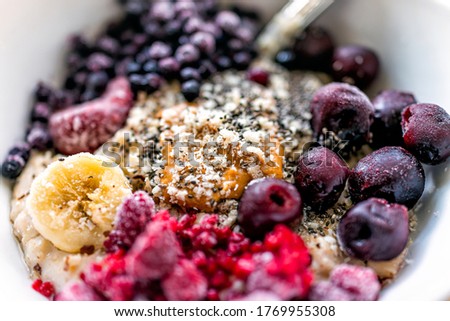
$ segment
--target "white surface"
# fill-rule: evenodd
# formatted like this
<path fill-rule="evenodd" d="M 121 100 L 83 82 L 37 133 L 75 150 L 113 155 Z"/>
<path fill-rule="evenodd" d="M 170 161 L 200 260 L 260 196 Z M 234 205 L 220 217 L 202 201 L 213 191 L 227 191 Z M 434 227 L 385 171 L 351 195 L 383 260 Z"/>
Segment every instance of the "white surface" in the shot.
<path fill-rule="evenodd" d="M 320 24 L 328 26 L 340 44 L 354 42 L 369 45 L 380 54 L 383 66 L 382 76 L 372 89 L 372 93 L 382 88 L 390 87 L 409 90 L 415 93 L 419 101 L 439 104 L 450 111 L 450 40 L 450 0 L 337 0 L 336 4 L 320 20 Z M 0 125 L 1 131 L 0 158 L 4 156 L 10 145 L 21 139 L 24 132 L 31 101 L 30 93 L 39 79 L 57 82 L 64 51 L 64 41 L 70 33 L 82 30 L 90 30 L 101 25 L 107 18 L 117 14 L 117 8 L 112 5 L 113 0 L 20 0 L 0 0 Z M 397 282 L 383 292 L 383 299 L 443 299 L 450 296 L 450 176 L 447 163 L 431 170 L 427 169 L 427 187 L 432 189 L 435 184 L 439 189 L 425 195 L 418 210 L 419 228 L 411 253 L 411 263 L 405 268 Z M 2 180 L 0 188 L 0 281 L 2 285 L 0 300 L 33 300 L 42 298 L 31 290 L 30 283 L 15 240 L 12 235 L 9 220 L 9 185 Z M 269 11 L 279 6 L 281 2 L 267 0 L 254 2 Z"/>

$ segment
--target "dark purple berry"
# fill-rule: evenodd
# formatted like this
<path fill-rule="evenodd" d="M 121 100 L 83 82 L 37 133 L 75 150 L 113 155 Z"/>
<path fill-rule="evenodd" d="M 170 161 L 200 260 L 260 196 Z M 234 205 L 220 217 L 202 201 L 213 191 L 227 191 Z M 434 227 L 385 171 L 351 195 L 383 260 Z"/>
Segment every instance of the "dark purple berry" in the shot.
<path fill-rule="evenodd" d="M 239 52 L 233 55 L 233 63 L 236 69 L 240 70 L 244 70 L 247 69 L 250 64 L 252 60 L 251 54 L 247 52 L 243 51 L 241 52 Z"/>
<path fill-rule="evenodd" d="M 69 38 L 69 47 L 72 52 L 76 53 L 82 57 L 87 57 L 92 51 L 91 47 L 89 45 L 87 40 L 80 35 L 75 35 Z"/>
<path fill-rule="evenodd" d="M 160 70 L 158 65 L 158 61 L 154 60 L 149 60 L 143 65 L 142 70 L 147 73 L 158 73 Z"/>
<path fill-rule="evenodd" d="M 89 88 L 82 93 L 80 97 L 80 102 L 82 103 L 90 101 L 95 99 L 99 97 L 99 95 L 97 91 L 93 89 Z"/>
<path fill-rule="evenodd" d="M 248 44 L 252 42 L 254 40 L 255 34 L 251 29 L 245 27 L 241 27 L 236 30 L 235 30 L 234 34 L 236 38 L 242 41 L 246 44 Z"/>
<path fill-rule="evenodd" d="M 278 53 L 275 58 L 275 61 L 282 66 L 289 70 L 296 69 L 298 64 L 298 61 L 296 55 L 293 51 L 289 49 L 286 49 L 279 52 Z"/>
<path fill-rule="evenodd" d="M 102 36 L 97 42 L 96 46 L 98 50 L 110 56 L 114 56 L 118 54 L 119 52 L 120 46 L 119 42 L 115 39 L 111 37 L 106 36 Z"/>
<path fill-rule="evenodd" d="M 376 96 L 372 101 L 375 111 L 375 115 L 371 130 L 373 135 L 372 141 L 374 146 L 378 148 L 385 146 L 403 146 L 403 141 L 401 125 L 401 113 L 406 106 L 416 103 L 416 100 L 413 94 L 395 90 L 385 90 Z"/>
<path fill-rule="evenodd" d="M 29 160 L 30 155 L 31 151 L 31 147 L 28 143 L 22 142 L 15 145 L 9 150 L 8 155 L 16 155 L 20 157 L 26 162 Z"/>
<path fill-rule="evenodd" d="M 263 86 L 267 86 L 269 81 L 269 74 L 267 70 L 261 68 L 255 67 L 253 68 L 248 70 L 246 76 L 247 79 L 251 81 L 255 82 Z"/>
<path fill-rule="evenodd" d="M 450 155 L 450 116 L 444 109 L 437 105 L 431 104 L 415 104 L 407 107 L 403 110 L 402 117 L 402 122 L 403 136 L 405 147 L 415 155 L 418 159 L 424 163 L 434 165 L 444 162 Z"/>
<path fill-rule="evenodd" d="M 181 91 L 186 100 L 190 102 L 196 99 L 200 94 L 200 84 L 198 81 L 194 80 L 189 80 L 181 84 Z"/>
<path fill-rule="evenodd" d="M 168 57 L 172 54 L 172 49 L 166 44 L 162 42 L 158 41 L 155 41 L 148 50 L 148 57 L 151 59 L 157 60 Z"/>
<path fill-rule="evenodd" d="M 2 176 L 9 179 L 14 179 L 18 177 L 22 172 L 26 164 L 25 160 L 20 156 L 18 155 L 8 155 L 2 165 Z"/>
<path fill-rule="evenodd" d="M 333 40 L 327 31 L 320 27 L 307 27 L 296 40 L 294 47 L 294 51 L 297 57 L 299 63 L 302 68 L 321 71 L 330 71 L 334 48 L 334 42 Z"/>
<path fill-rule="evenodd" d="M 158 21 L 163 22 L 168 21 L 174 18 L 175 14 L 173 6 L 173 4 L 167 1 L 156 1 L 158 2 L 154 2 L 150 10 L 150 18 L 154 19 Z"/>
<path fill-rule="evenodd" d="M 49 105 L 53 110 L 62 109 L 69 106 L 73 105 L 76 100 L 76 98 L 73 93 L 63 90 L 54 90 L 52 95 L 49 98 L 48 103 Z"/>
<path fill-rule="evenodd" d="M 335 49 L 332 61 L 332 75 L 335 80 L 345 82 L 356 86 L 360 88 L 365 88 L 369 86 L 377 76 L 379 69 L 379 61 L 375 53 L 371 50 L 365 47 L 354 45 L 350 45 L 346 46 L 342 46 Z"/>
<path fill-rule="evenodd" d="M 316 147 L 306 152 L 299 158 L 297 168 L 294 177 L 296 186 L 302 196 L 304 202 L 316 209 L 323 211 L 331 207 L 336 203 L 345 187 L 346 181 L 350 172 L 344 161 L 335 153 L 329 149 L 324 147 Z"/>
<path fill-rule="evenodd" d="M 244 50 L 245 46 L 245 44 L 242 40 L 235 38 L 233 38 L 229 40 L 226 46 L 228 47 L 231 52 L 236 52 Z"/>
<path fill-rule="evenodd" d="M 132 90 L 135 95 L 139 92 L 141 91 L 145 91 L 148 83 L 144 75 L 138 74 L 132 74 L 129 76 L 129 80 L 131 87 Z"/>
<path fill-rule="evenodd" d="M 204 60 L 200 62 L 198 70 L 200 74 L 200 76 L 204 79 L 206 79 L 212 75 L 217 71 L 217 69 L 213 63 L 209 60 Z"/>
<path fill-rule="evenodd" d="M 34 105 L 31 116 L 31 119 L 34 123 L 34 121 L 38 121 L 43 123 L 47 123 L 51 114 L 51 109 L 48 104 L 44 103 L 39 103 L 39 102 Z"/>
<path fill-rule="evenodd" d="M 166 57 L 168 58 L 161 59 L 158 64 L 158 66 L 160 73 L 164 76 L 169 79 L 171 79 L 175 78 L 178 74 L 180 70 L 180 64 L 175 58 L 171 57 Z"/>
<path fill-rule="evenodd" d="M 356 87 L 342 83 L 331 83 L 317 90 L 310 104 L 310 108 L 312 115 L 312 128 L 315 136 L 318 137 L 322 134 L 324 129 L 334 132 L 340 139 L 348 141 L 354 146 L 358 146 L 363 143 L 369 141 L 370 136 L 369 131 L 373 120 L 374 110 L 372 104 L 365 94 Z"/>
<path fill-rule="evenodd" d="M 202 53 L 209 55 L 215 52 L 216 46 L 215 38 L 212 34 L 205 32 L 200 31 L 193 34 L 190 39 L 191 43 L 198 47 Z"/>
<path fill-rule="evenodd" d="M 50 134 L 47 127 L 41 123 L 34 123 L 31 128 L 27 136 L 27 142 L 33 149 L 37 149 L 38 150 L 43 151 L 51 147 L 52 143 L 51 135 Z"/>
<path fill-rule="evenodd" d="M 222 11 L 217 15 L 215 20 L 217 25 L 224 31 L 231 34 L 238 28 L 241 22 L 239 16 L 235 13 L 231 11 Z"/>
<path fill-rule="evenodd" d="M 192 64 L 198 61 L 200 57 L 200 53 L 198 49 L 194 45 L 190 44 L 186 44 L 179 47 L 178 48 L 175 53 L 175 57 L 180 64 L 184 65 L 188 64 Z"/>
<path fill-rule="evenodd" d="M 113 67 L 114 61 L 108 56 L 102 53 L 94 53 L 88 57 L 86 65 L 88 69 L 89 70 L 94 72 L 103 70 L 107 70 Z"/>
<path fill-rule="evenodd" d="M 190 67 L 184 67 L 180 72 L 180 78 L 182 81 L 193 80 L 201 81 L 202 79 L 202 78 L 198 70 L 194 68 Z"/>
<path fill-rule="evenodd" d="M 39 102 L 43 102 L 45 103 L 49 101 L 49 99 L 53 94 L 53 88 L 46 84 L 42 82 L 39 82 L 36 88 L 34 93 L 36 101 Z"/>
<path fill-rule="evenodd" d="M 163 82 L 163 81 L 160 75 L 153 73 L 149 73 L 144 76 L 144 79 L 147 84 L 146 88 L 145 89 L 148 94 L 150 94 L 158 90 L 161 86 Z"/>
<path fill-rule="evenodd" d="M 231 68 L 233 64 L 233 61 L 227 56 L 219 56 L 216 60 L 215 62 L 217 66 L 220 71 L 227 70 Z"/>
<path fill-rule="evenodd" d="M 141 72 L 142 67 L 141 64 L 138 63 L 134 61 L 128 62 L 126 71 L 127 75 L 128 75 Z M 153 61 L 153 62 L 156 66 L 156 62 Z"/>
<path fill-rule="evenodd" d="M 187 20 L 184 26 L 183 31 L 187 34 L 192 34 L 196 32 L 201 30 L 201 28 L 204 23 L 204 21 L 198 17 L 192 17 Z"/>
<path fill-rule="evenodd" d="M 340 220 L 337 230 L 337 234 L 340 245 L 348 255 L 362 260 L 381 261 L 391 260 L 401 254 L 407 244 L 409 236 L 409 220 L 408 211 L 405 206 L 397 204 L 389 204 L 385 199 L 371 198 L 357 204 L 346 213 Z"/>
<path fill-rule="evenodd" d="M 164 30 L 166 34 L 166 35 L 169 39 L 174 40 L 179 36 L 181 35 L 182 23 L 178 20 L 171 20 L 173 21 L 169 21 L 164 27 Z"/>
<path fill-rule="evenodd" d="M 270 231 L 278 224 L 285 224 L 302 217 L 302 199 L 294 185 L 282 180 L 271 178 L 267 178 L 252 181 L 247 187 L 240 201 L 238 211 L 238 221 L 244 232 L 248 236 L 255 238 L 263 237 L 266 233 Z"/>
<path fill-rule="evenodd" d="M 411 208 L 415 205 L 423 193 L 425 182 L 425 177 L 423 168 L 419 161 L 407 151 L 400 147 L 384 147 L 368 155 L 360 160 L 350 175 L 348 183 L 351 197 L 353 201 L 358 202 L 372 197 L 383 198 L 389 202 L 401 204 Z"/>
<path fill-rule="evenodd" d="M 113 230 L 105 241 L 104 245 L 107 252 L 112 253 L 120 249 L 128 250 L 133 244 L 137 237 L 144 231 L 145 227 L 155 213 L 155 206 L 154 202 L 146 192 L 139 191 L 126 198 L 119 208 L 117 213 L 117 217 L 114 229 Z"/>
<path fill-rule="evenodd" d="M 107 73 L 104 71 L 98 71 L 100 72 L 95 72 L 88 75 L 86 82 L 86 86 L 89 90 L 90 89 L 99 93 L 102 93 L 103 91 L 106 87 L 109 81 L 109 77 Z"/>

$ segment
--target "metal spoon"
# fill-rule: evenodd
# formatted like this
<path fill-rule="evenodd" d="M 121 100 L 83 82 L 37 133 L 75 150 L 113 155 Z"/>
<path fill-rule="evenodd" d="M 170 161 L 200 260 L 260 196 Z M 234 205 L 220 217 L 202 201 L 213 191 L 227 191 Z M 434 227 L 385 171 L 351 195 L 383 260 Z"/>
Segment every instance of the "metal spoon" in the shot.
<path fill-rule="evenodd" d="M 271 20 L 257 39 L 257 44 L 262 55 L 271 58 L 281 49 L 291 43 L 295 35 L 299 33 L 313 21 L 331 5 L 335 0 L 290 0 Z"/>

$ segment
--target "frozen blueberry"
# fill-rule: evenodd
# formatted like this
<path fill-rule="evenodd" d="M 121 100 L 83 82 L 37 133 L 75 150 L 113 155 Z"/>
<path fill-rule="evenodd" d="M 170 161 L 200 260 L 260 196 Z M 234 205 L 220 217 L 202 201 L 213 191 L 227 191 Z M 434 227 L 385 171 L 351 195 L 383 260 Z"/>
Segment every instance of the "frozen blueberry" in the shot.
<path fill-rule="evenodd" d="M 392 203 L 397 203 L 412 208 L 420 198 L 423 192 L 425 183 L 425 177 L 423 167 L 417 159 L 407 151 L 400 147 L 384 147 L 368 155 L 360 160 L 350 175 L 348 184 L 351 197 L 355 202 L 358 202 L 373 197 L 383 198 Z"/>
<path fill-rule="evenodd" d="M 334 132 L 342 140 L 350 141 L 350 146 L 358 146 L 369 141 L 370 137 L 369 131 L 374 117 L 374 109 L 372 104 L 365 94 L 356 87 L 342 83 L 331 83 L 317 90 L 310 104 L 312 116 L 312 128 L 316 137 L 318 137 L 322 134 L 324 129 Z"/>
<path fill-rule="evenodd" d="M 111 69 L 113 67 L 114 61 L 108 56 L 102 53 L 93 53 L 88 57 L 86 65 L 89 71 L 93 71 L 94 72 L 98 71 Z"/>
<path fill-rule="evenodd" d="M 176 77 L 179 73 L 180 69 L 180 64 L 175 58 L 171 57 L 167 57 L 160 60 L 158 64 L 158 68 L 160 72 L 164 77 L 168 79 L 172 79 Z"/>
<path fill-rule="evenodd" d="M 251 54 L 250 53 L 245 51 L 240 51 L 242 52 L 237 52 L 237 53 L 233 55 L 233 63 L 235 68 L 239 70 L 245 70 L 250 65 L 252 58 Z"/>
<path fill-rule="evenodd" d="M 200 84 L 198 81 L 194 80 L 189 80 L 181 84 L 181 91 L 186 100 L 190 102 L 194 100 L 199 96 L 200 92 Z"/>
<path fill-rule="evenodd" d="M 126 70 L 127 75 L 134 74 L 134 73 L 138 73 L 140 72 L 142 68 L 141 64 L 138 63 L 134 61 L 130 61 L 127 65 Z M 151 61 L 156 65 L 157 64 L 155 61 Z"/>
<path fill-rule="evenodd" d="M 49 105 L 45 103 L 39 103 L 39 102 L 34 105 L 31 116 L 31 119 L 33 122 L 36 121 L 47 123 L 51 114 L 51 109 Z"/>
<path fill-rule="evenodd" d="M 373 135 L 372 140 L 373 146 L 377 148 L 385 146 L 403 146 L 403 141 L 401 125 L 401 113 L 406 106 L 416 103 L 416 99 L 412 93 L 395 90 L 384 90 L 375 97 L 372 101 L 375 111 L 375 115 L 371 130 Z"/>
<path fill-rule="evenodd" d="M 231 68 L 233 63 L 230 57 L 226 56 L 220 56 L 216 58 L 215 62 L 217 66 L 220 71 L 226 70 Z"/>
<path fill-rule="evenodd" d="M 90 89 L 99 93 L 102 93 L 106 87 L 109 81 L 109 77 L 107 73 L 104 71 L 100 71 L 89 74 L 86 81 L 86 86 L 89 90 Z"/>
<path fill-rule="evenodd" d="M 177 48 L 176 52 L 175 53 L 175 57 L 179 63 L 183 65 L 187 65 L 192 64 L 198 61 L 200 57 L 200 53 L 198 48 L 191 44 L 186 44 Z"/>
<path fill-rule="evenodd" d="M 20 175 L 24 168 L 26 164 L 26 161 L 19 155 L 15 155 L 11 154 L 6 157 L 6 158 L 2 165 L 2 176 L 9 179 L 14 179 L 18 177 Z"/>
<path fill-rule="evenodd" d="M 222 11 L 217 15 L 215 20 L 217 25 L 225 32 L 233 34 L 233 33 L 239 26 L 241 22 L 239 16 L 235 13 L 231 11 Z"/>
<path fill-rule="evenodd" d="M 46 126 L 41 123 L 37 122 L 32 125 L 32 126 L 27 136 L 27 143 L 34 149 L 36 149 L 42 151 L 47 149 L 52 146 L 52 141 L 51 136 L 48 130 L 47 126 Z"/>
<path fill-rule="evenodd" d="M 155 41 L 148 50 L 148 57 L 152 59 L 157 60 L 168 57 L 172 54 L 172 50 L 169 45 L 165 44 L 166 43 L 159 41 Z"/>
<path fill-rule="evenodd" d="M 341 158 L 335 153 L 329 149 L 324 147 L 316 147 L 306 152 L 299 158 L 297 168 L 294 175 L 295 179 L 295 184 L 303 198 L 304 202 L 319 210 L 325 210 L 334 205 L 339 198 L 345 186 L 347 178 L 350 172 L 347 166 Z"/>
<path fill-rule="evenodd" d="M 161 86 L 163 82 L 163 81 L 162 77 L 158 74 L 154 73 L 150 73 L 145 75 L 143 75 L 145 84 L 146 82 L 146 87 L 144 88 L 147 93 L 150 94 L 158 90 Z"/>
<path fill-rule="evenodd" d="M 362 260 L 383 261 L 391 260 L 401 254 L 407 244 L 409 236 L 409 220 L 408 211 L 405 206 L 397 204 L 389 204 L 385 199 L 371 198 L 357 204 L 344 215 L 339 223 L 337 231 L 337 235 L 341 246 L 348 255 Z"/>
<path fill-rule="evenodd" d="M 377 76 L 379 69 L 379 61 L 377 55 L 371 50 L 365 47 L 356 45 L 350 45 L 346 46 L 342 46 L 335 49 L 332 62 L 332 75 L 335 80 L 345 82 L 356 86 L 360 88 L 365 88 L 369 86 Z"/>
<path fill-rule="evenodd" d="M 131 87 L 132 90 L 135 95 L 140 91 L 145 91 L 147 86 L 147 81 L 144 75 L 138 74 L 132 74 L 129 76 L 129 80 Z"/>
<path fill-rule="evenodd" d="M 143 65 L 142 70 L 147 73 L 157 73 L 160 71 L 158 61 L 154 60 L 149 60 Z"/>
<path fill-rule="evenodd" d="M 119 42 L 115 39 L 111 37 L 106 36 L 102 36 L 97 42 L 96 46 L 98 50 L 110 56 L 114 56 L 118 54 L 120 47 L 120 46 Z"/>
<path fill-rule="evenodd" d="M 31 146 L 28 143 L 22 142 L 15 145 L 9 150 L 8 155 L 17 155 L 23 159 L 26 163 L 29 159 L 31 150 Z"/>
<path fill-rule="evenodd" d="M 53 88 L 46 84 L 42 82 L 39 82 L 38 85 L 37 85 L 34 93 L 36 101 L 39 102 L 48 102 L 50 98 L 53 94 Z"/>
<path fill-rule="evenodd" d="M 193 80 L 201 81 L 202 79 L 202 78 L 198 70 L 194 68 L 190 67 L 184 67 L 180 72 L 180 77 L 182 81 Z"/>
<path fill-rule="evenodd" d="M 402 117 L 402 122 L 403 136 L 405 147 L 415 155 L 418 159 L 424 163 L 434 165 L 444 162 L 450 155 L 450 116 L 444 109 L 437 105 L 431 104 L 415 104 L 407 107 L 403 110 Z"/>
<path fill-rule="evenodd" d="M 190 39 L 191 43 L 198 47 L 202 53 L 204 53 L 208 55 L 213 54 L 216 48 L 216 46 L 215 39 L 213 35 L 209 33 L 200 31 L 193 34 Z"/>
<path fill-rule="evenodd" d="M 296 40 L 294 46 L 294 51 L 297 57 L 299 64 L 302 68 L 321 71 L 330 71 L 334 48 L 334 42 L 329 33 L 324 29 L 320 27 L 307 27 Z"/>
<path fill-rule="evenodd" d="M 294 185 L 282 180 L 271 178 L 266 178 L 253 181 L 249 184 L 242 197 L 239 203 L 238 214 L 238 222 L 243 229 L 245 234 L 253 238 L 260 238 L 273 229 L 275 225 L 282 223 L 288 223 L 302 216 L 302 198 Z"/>
<path fill-rule="evenodd" d="M 199 64 L 198 70 L 202 79 L 206 79 L 216 72 L 217 70 L 217 69 L 213 63 L 209 60 L 202 60 Z"/>
<path fill-rule="evenodd" d="M 298 68 L 298 60 L 296 54 L 290 49 L 285 49 L 279 52 L 278 52 L 275 58 L 275 61 L 282 66 L 289 70 L 295 69 Z"/>

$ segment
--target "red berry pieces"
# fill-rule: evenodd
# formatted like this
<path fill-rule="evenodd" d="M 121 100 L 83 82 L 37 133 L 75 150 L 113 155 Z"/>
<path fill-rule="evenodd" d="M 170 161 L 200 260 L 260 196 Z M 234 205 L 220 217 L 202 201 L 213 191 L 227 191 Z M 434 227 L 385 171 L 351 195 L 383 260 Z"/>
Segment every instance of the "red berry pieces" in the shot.
<path fill-rule="evenodd" d="M 347 46 L 341 46 L 335 49 L 332 64 L 332 72 L 333 78 L 337 81 L 345 82 L 363 89 L 369 86 L 377 76 L 379 69 L 379 61 L 377 55 L 371 50 L 365 47 L 356 45 L 349 45 Z"/>
<path fill-rule="evenodd" d="M 295 184 L 301 195 L 303 200 L 314 208 L 321 210 L 325 210 L 334 205 L 339 198 L 345 186 L 346 181 L 350 171 L 345 163 L 339 156 L 329 149 L 324 147 L 317 147 L 306 152 L 299 158 L 297 168 L 295 174 Z"/>
<path fill-rule="evenodd" d="M 383 198 L 392 203 L 402 204 L 410 208 L 414 206 L 421 196 L 423 192 L 425 183 L 425 177 L 423 168 L 419 161 L 412 155 L 404 149 L 400 147 L 385 147 L 368 155 L 360 160 L 350 175 L 348 184 L 351 198 L 355 203 L 372 197 Z"/>
<path fill-rule="evenodd" d="M 44 296 L 49 299 L 52 298 L 55 293 L 55 290 L 53 284 L 50 282 L 43 282 L 42 280 L 38 279 L 33 282 L 32 287 L 33 289 Z"/>
<path fill-rule="evenodd" d="M 178 261 L 181 254 L 181 249 L 175 234 L 168 223 L 156 221 L 158 222 L 150 222 L 147 226 L 146 230 L 138 237 L 130 250 L 126 260 L 127 264 L 127 272 L 135 278 L 147 280 L 158 279 L 171 272 Z"/>
<path fill-rule="evenodd" d="M 50 132 L 53 139 L 55 147 L 62 153 L 69 155 L 81 152 L 93 152 L 110 138 L 119 129 L 123 126 L 131 106 L 132 100 L 132 95 L 128 81 L 123 78 L 117 78 L 109 84 L 106 92 L 102 97 L 93 101 L 85 103 L 79 106 L 74 106 L 56 113 L 51 116 L 50 121 Z"/>
<path fill-rule="evenodd" d="M 93 288 L 89 286 L 85 283 L 81 281 L 69 283 L 65 285 L 62 291 L 55 296 L 55 301 L 102 301 L 102 297 L 99 296 Z"/>
<path fill-rule="evenodd" d="M 104 244 L 106 251 L 111 253 L 121 249 L 127 250 L 131 247 L 138 236 L 144 231 L 147 224 L 155 213 L 155 204 L 153 200 L 146 192 L 139 191 L 126 198 L 118 210 L 115 226 L 113 230 L 108 237 Z"/>
<path fill-rule="evenodd" d="M 374 198 L 358 203 L 343 216 L 339 224 L 337 231 L 338 238 L 341 246 L 349 256 L 364 260 L 383 261 L 391 260 L 399 255 L 405 248 L 407 244 L 409 235 L 409 219 L 407 207 L 396 204 L 389 204 L 386 200 Z"/>
<path fill-rule="evenodd" d="M 164 293 L 168 300 L 175 301 L 195 301 L 205 299 L 207 292 L 207 281 L 206 279 L 192 262 L 188 260 L 180 260 L 171 273 L 162 281 L 161 285 Z"/>
<path fill-rule="evenodd" d="M 324 28 L 311 26 L 305 29 L 296 40 L 293 48 L 300 67 L 305 69 L 323 71 L 329 71 L 330 69 L 332 59 L 334 50 L 334 42 L 331 36 Z"/>
<path fill-rule="evenodd" d="M 396 90 L 384 90 L 374 98 L 372 102 L 375 109 L 375 118 L 371 130 L 373 134 L 373 146 L 379 148 L 385 146 L 403 146 L 403 141 L 401 125 L 401 114 L 404 108 L 417 102 L 413 94 Z"/>
<path fill-rule="evenodd" d="M 300 195 L 294 186 L 282 180 L 270 178 L 255 180 L 249 184 L 240 201 L 238 212 L 238 220 L 246 235 L 257 238 L 264 236 L 265 233 L 273 229 L 274 226 L 280 223 L 288 223 L 297 218 L 300 218 L 302 214 L 302 200 Z"/>
<path fill-rule="evenodd" d="M 263 244 L 263 250 L 253 256 L 254 266 L 254 271 L 248 276 L 247 285 L 247 291 L 251 293 L 255 291 L 268 291 L 273 293 L 278 296 L 281 300 L 287 300 L 296 298 L 301 299 L 307 296 L 313 276 L 308 269 L 311 262 L 311 258 L 305 245 L 302 239 L 288 228 L 282 225 L 277 225 L 274 230 L 266 235 Z"/>
<path fill-rule="evenodd" d="M 450 115 L 442 108 L 433 104 L 413 104 L 404 109 L 402 116 L 402 121 L 403 137 L 406 148 L 410 151 L 421 161 L 427 164 L 435 165 L 444 162 L 450 155 Z"/>
<path fill-rule="evenodd" d="M 353 265 L 342 264 L 334 268 L 330 275 L 329 281 L 321 281 L 313 286 L 309 295 L 309 299 L 313 301 L 340 301 L 344 300 L 365 301 L 372 301 L 377 300 L 381 289 L 381 286 L 376 274 L 372 269 Z"/>
<path fill-rule="evenodd" d="M 86 284 L 94 289 L 99 293 L 109 300 L 118 301 L 131 300 L 134 294 L 134 290 L 135 280 L 130 276 L 125 273 L 126 264 L 123 253 L 120 251 L 114 254 L 106 256 L 101 262 L 91 264 L 86 271 L 82 274 L 82 278 Z"/>
<path fill-rule="evenodd" d="M 369 140 L 369 132 L 373 119 L 374 113 L 374 109 L 370 101 L 365 94 L 355 87 L 347 84 L 339 83 L 331 83 L 317 90 L 311 102 L 310 107 L 312 115 L 312 126 L 315 136 L 319 137 L 324 129 L 331 131 L 337 134 L 340 139 L 349 141 L 353 145 L 359 145 Z"/>
<path fill-rule="evenodd" d="M 269 81 L 269 73 L 265 70 L 264 69 L 255 67 L 256 68 L 249 69 L 247 72 L 246 76 L 248 80 L 255 82 L 263 86 L 267 86 Z"/>

